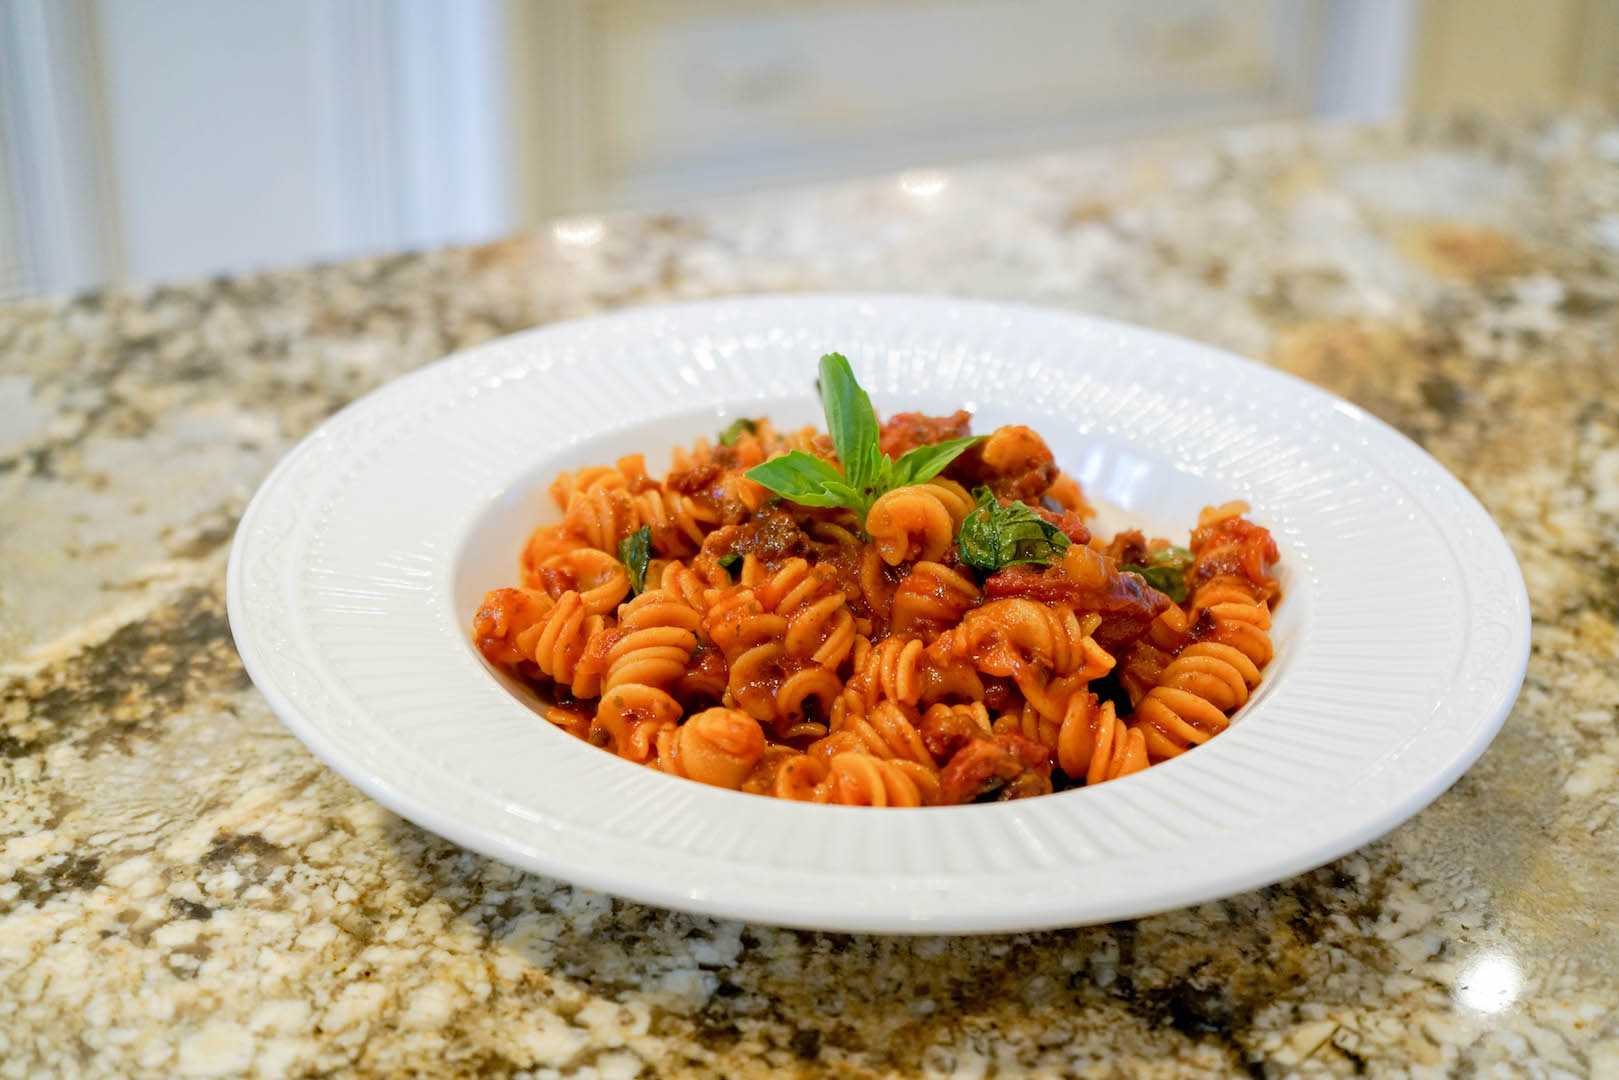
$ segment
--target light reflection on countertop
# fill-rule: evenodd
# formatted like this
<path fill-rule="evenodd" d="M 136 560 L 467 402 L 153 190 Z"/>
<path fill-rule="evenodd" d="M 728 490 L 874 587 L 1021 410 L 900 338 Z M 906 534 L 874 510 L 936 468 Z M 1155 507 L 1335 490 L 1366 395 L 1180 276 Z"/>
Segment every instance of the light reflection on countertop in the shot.
<path fill-rule="evenodd" d="M 602 218 L 595 216 L 579 216 L 559 220 L 551 226 L 551 235 L 560 246 L 573 248 L 590 247 L 599 244 L 602 240 L 605 233 L 605 224 Z"/>
<path fill-rule="evenodd" d="M 942 194 L 949 185 L 949 178 L 944 172 L 937 170 L 909 170 L 900 175 L 897 182 L 901 191 L 918 200 L 931 200 Z"/>
<path fill-rule="evenodd" d="M 1453 991 L 1457 1001 L 1466 1007 L 1482 1013 L 1498 1013 L 1507 1010 L 1517 1002 L 1523 985 L 1522 969 L 1512 953 L 1503 949 L 1480 950 L 1466 961 L 1455 982 Z"/>

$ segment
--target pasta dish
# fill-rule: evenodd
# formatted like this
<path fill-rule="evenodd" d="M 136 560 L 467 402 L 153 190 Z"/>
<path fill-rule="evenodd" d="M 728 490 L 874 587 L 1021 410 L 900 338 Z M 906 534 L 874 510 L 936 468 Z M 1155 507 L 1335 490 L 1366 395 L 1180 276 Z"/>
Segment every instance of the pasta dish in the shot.
<path fill-rule="evenodd" d="M 1239 502 L 1203 509 L 1183 546 L 1129 529 L 1104 540 L 1086 525 L 1093 515 L 1078 481 L 1060 471 L 1045 440 L 1027 426 L 1005 426 L 975 437 L 966 410 L 943 417 L 901 412 L 880 423 L 843 356 L 821 360 L 819 387 L 828 430 L 777 431 L 767 419 L 744 419 L 674 455 L 661 480 L 648 474 L 642 453 L 559 476 L 550 489 L 562 520 L 536 528 L 519 554 L 519 585 L 488 592 L 474 618 L 473 638 L 483 657 L 543 693 L 551 723 L 603 750 L 676 776 L 764 796 L 847 805 L 911 807 L 1021 798 L 1117 779 L 1183 753 L 1225 730 L 1271 660 L 1270 614 L 1278 599 L 1276 543 Z"/>

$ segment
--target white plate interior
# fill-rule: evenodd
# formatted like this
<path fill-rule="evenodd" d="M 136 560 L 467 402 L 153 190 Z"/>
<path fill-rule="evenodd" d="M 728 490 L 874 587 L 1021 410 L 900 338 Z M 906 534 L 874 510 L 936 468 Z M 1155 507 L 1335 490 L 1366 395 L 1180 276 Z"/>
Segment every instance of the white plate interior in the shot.
<path fill-rule="evenodd" d="M 392 384 L 335 417 L 279 465 L 245 515 L 231 559 L 229 611 L 245 664 L 279 716 L 319 754 L 388 806 L 464 844 L 530 868 L 654 903 L 792 925 L 877 931 L 1002 930 L 1120 918 L 1236 891 L 1319 864 L 1382 832 L 1441 792 L 1487 745 L 1516 692 L 1527 651 L 1527 603 L 1512 555 L 1475 499 L 1417 447 L 1361 411 L 1300 382 L 1196 344 L 1098 320 L 992 304 L 905 297 L 791 297 L 657 308 L 543 329 L 475 349 Z M 1245 497 L 1282 547 L 1285 597 L 1275 620 L 1279 652 L 1259 693 L 1230 731 L 1184 757 L 1105 786 L 1010 804 L 895 811 L 797 805 L 707 788 L 630 765 L 549 728 L 468 646 L 468 625 L 482 591 L 515 581 L 517 551 L 531 527 L 555 516 L 544 491 L 556 471 L 640 451 L 660 469 L 670 446 L 719 429 L 733 416 L 769 414 L 782 425 L 819 421 L 810 385 L 815 357 L 833 349 L 848 355 L 880 411 L 973 409 L 980 432 L 1010 421 L 1034 426 L 1105 510 L 1104 529 L 1129 521 L 1180 539 L 1202 505 Z"/>

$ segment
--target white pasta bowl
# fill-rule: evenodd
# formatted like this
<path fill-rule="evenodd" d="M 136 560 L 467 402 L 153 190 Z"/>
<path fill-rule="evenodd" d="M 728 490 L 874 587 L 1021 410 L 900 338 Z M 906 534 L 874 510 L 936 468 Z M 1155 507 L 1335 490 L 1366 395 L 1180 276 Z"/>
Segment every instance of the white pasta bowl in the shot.
<path fill-rule="evenodd" d="M 1502 535 L 1467 489 L 1413 443 L 1354 406 L 1288 376 L 1194 342 L 1090 317 L 1007 305 L 909 296 L 802 296 L 646 308 L 531 331 L 461 352 L 382 388 L 334 416 L 280 462 L 251 503 L 236 535 L 228 572 L 229 621 L 246 668 L 274 711 L 317 755 L 382 804 L 438 834 L 518 866 L 647 903 L 786 926 L 883 932 L 1004 931 L 1116 920 L 1231 894 L 1315 867 L 1377 837 L 1437 797 L 1481 754 L 1514 702 L 1528 656 L 1529 610 L 1520 572 Z M 880 412 L 973 410 L 978 432 L 1006 422 L 1032 425 L 1103 511 L 1103 532 L 1128 521 L 1182 539 L 1202 506 L 1242 498 L 1278 541 L 1283 594 L 1273 622 L 1277 653 L 1260 688 L 1223 735 L 1168 763 L 1095 787 L 1013 802 L 906 810 L 806 805 L 711 788 L 622 761 L 546 724 L 532 698 L 492 669 L 470 644 L 469 624 L 484 590 L 514 583 L 522 539 L 556 514 L 543 492 L 557 471 L 641 451 L 655 473 L 670 451 L 743 415 L 818 424 L 814 361 L 828 350 L 846 354 Z"/>

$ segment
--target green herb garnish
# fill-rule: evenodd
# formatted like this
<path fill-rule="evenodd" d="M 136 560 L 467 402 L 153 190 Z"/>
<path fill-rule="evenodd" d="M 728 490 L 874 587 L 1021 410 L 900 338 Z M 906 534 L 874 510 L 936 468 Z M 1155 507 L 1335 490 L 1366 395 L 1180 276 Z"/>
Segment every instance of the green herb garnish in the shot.
<path fill-rule="evenodd" d="M 1193 557 L 1187 549 L 1176 546 L 1169 546 L 1149 553 L 1149 565 L 1125 565 L 1120 567 L 1120 571 L 1137 573 L 1153 588 L 1165 594 L 1177 603 L 1185 603 L 1188 593 L 1185 576 L 1193 561 Z"/>
<path fill-rule="evenodd" d="M 718 565 L 730 574 L 742 565 L 744 558 L 741 554 L 732 553 L 720 557 L 716 560 Z"/>
<path fill-rule="evenodd" d="M 937 475 L 982 436 L 970 436 L 915 448 L 895 461 L 880 451 L 879 425 L 867 394 L 859 385 L 846 358 L 834 353 L 821 357 L 819 389 L 828 428 L 842 469 L 823 459 L 796 449 L 750 469 L 746 476 L 792 502 L 808 506 L 849 508 L 863 522 L 876 498 L 894 488 L 923 483 Z"/>
<path fill-rule="evenodd" d="M 1061 560 L 1071 544 L 1069 537 L 1022 502 L 1013 502 L 1003 507 L 988 488 L 982 487 L 977 490 L 977 507 L 963 521 L 957 540 L 963 562 L 985 571 L 993 572 L 1015 564 L 1049 565 Z"/>
<path fill-rule="evenodd" d="M 618 543 L 618 557 L 625 567 L 628 574 L 632 595 L 639 595 L 645 589 L 645 578 L 652 551 L 650 526 L 644 526 Z"/>
<path fill-rule="evenodd" d="M 753 434 L 758 430 L 755 422 L 746 418 L 739 418 L 726 428 L 718 437 L 719 443 L 723 446 L 729 447 L 734 445 L 743 434 Z"/>

